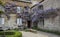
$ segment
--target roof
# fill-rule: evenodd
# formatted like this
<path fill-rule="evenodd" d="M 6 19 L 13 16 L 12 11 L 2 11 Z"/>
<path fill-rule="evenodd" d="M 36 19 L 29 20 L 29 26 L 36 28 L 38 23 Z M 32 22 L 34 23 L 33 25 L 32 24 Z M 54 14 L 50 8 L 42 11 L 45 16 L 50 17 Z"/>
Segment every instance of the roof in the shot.
<path fill-rule="evenodd" d="M 43 0 L 38 3 L 32 6 L 31 9 L 43 2 L 45 0 Z"/>

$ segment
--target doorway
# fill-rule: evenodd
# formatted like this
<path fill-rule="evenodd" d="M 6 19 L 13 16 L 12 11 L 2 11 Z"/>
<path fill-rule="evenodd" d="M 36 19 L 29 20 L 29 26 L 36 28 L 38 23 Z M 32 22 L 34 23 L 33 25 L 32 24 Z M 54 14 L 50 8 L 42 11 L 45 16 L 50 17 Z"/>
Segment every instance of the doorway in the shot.
<path fill-rule="evenodd" d="M 31 21 L 27 21 L 27 27 L 30 28 L 31 28 Z"/>

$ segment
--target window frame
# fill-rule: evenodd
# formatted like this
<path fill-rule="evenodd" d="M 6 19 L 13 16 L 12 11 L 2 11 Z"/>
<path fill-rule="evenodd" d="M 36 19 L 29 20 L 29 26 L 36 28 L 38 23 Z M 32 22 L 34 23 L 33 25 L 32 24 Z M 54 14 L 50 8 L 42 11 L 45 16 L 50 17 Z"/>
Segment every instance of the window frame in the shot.
<path fill-rule="evenodd" d="M 1 23 L 0 22 L 1 25 L 5 23 L 5 19 L 2 17 L 0 17 L 1 21 L 0 19 Z M 4 20 L 3 21 L 3 19 L 4 19 Z"/>
<path fill-rule="evenodd" d="M 43 5 L 39 5 L 38 8 L 41 10 L 43 10 Z"/>
<path fill-rule="evenodd" d="M 17 13 L 21 13 L 21 7 L 17 6 Z"/>
<path fill-rule="evenodd" d="M 23 21 L 22 23 L 22 18 L 17 18 L 17 25 L 22 25 Z"/>

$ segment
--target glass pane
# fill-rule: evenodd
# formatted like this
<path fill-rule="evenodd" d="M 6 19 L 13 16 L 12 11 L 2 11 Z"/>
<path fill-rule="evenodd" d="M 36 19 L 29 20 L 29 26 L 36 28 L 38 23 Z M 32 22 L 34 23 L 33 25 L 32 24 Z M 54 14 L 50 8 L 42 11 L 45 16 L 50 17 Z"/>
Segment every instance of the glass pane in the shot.
<path fill-rule="evenodd" d="M 2 18 L 0 18 L 0 25 L 2 22 Z"/>
<path fill-rule="evenodd" d="M 22 19 L 21 18 L 19 19 L 20 25 L 22 25 Z"/>
<path fill-rule="evenodd" d="M 20 13 L 21 11 L 21 7 L 17 7 L 17 13 Z"/>
<path fill-rule="evenodd" d="M 2 24 L 4 24 L 4 18 L 2 18 Z"/>
<path fill-rule="evenodd" d="M 17 24 L 19 24 L 19 17 L 17 20 Z"/>

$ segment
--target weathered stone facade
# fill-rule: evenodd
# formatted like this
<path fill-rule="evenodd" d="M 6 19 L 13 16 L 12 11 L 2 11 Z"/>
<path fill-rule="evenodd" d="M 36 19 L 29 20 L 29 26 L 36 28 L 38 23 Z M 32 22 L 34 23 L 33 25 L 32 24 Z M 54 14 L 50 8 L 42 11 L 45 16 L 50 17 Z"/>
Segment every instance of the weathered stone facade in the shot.
<path fill-rule="evenodd" d="M 38 28 L 41 28 L 51 30 L 55 30 L 53 31 L 57 30 L 55 31 L 60 31 L 60 12 L 59 14 L 60 11 L 55 12 L 57 13 L 57 16 L 53 17 L 49 16 L 49 18 L 44 18 L 44 24 L 43 26 L 43 21 L 40 20 L 38 23 Z M 60 1 L 60 0 L 45 0 L 45 1 L 34 7 L 35 8 L 36 6 L 36 9 L 39 5 L 43 5 L 43 10 L 47 10 L 52 8 L 57 9 L 55 8 L 60 8 L 60 3 L 59 5 Z M 32 9 L 33 9 L 33 8 L 32 7 Z M 47 14 L 47 16 L 48 16 L 48 15 Z"/>
<path fill-rule="evenodd" d="M 10 27 L 10 28 L 15 28 L 16 27 L 17 28 L 18 26 L 16 21 L 17 21 L 17 18 L 22 18 L 22 23 L 23 23 L 23 26 L 27 28 L 28 27 L 28 22 L 32 23 L 30 25 L 31 27 L 37 26 L 38 28 L 48 29 L 48 30 L 57 30 L 60 31 L 60 10 L 55 11 L 55 13 L 57 13 L 56 17 L 55 15 L 53 16 L 52 18 L 51 15 L 48 14 L 48 15 L 45 16 L 48 16 L 48 18 L 43 18 L 42 20 L 41 17 L 38 19 L 38 17 L 39 15 L 43 17 L 43 15 L 41 15 L 40 14 L 38 15 L 37 13 L 39 12 L 40 9 L 38 8 L 39 5 L 42 5 L 43 6 L 43 9 L 41 11 L 44 11 L 40 13 L 43 13 L 45 10 L 48 10 L 48 9 L 55 9 L 56 10 L 56 8 L 59 8 L 60 9 L 60 0 L 45 0 L 42 3 L 38 3 L 37 6 L 33 7 L 32 9 L 29 7 L 33 6 L 32 3 L 22 3 L 22 2 L 11 1 L 11 0 L 3 0 L 4 3 L 6 3 L 6 2 L 15 3 L 17 6 L 20 6 L 24 8 L 25 6 L 28 6 L 30 9 L 27 9 L 26 11 L 25 9 L 22 9 L 25 10 L 25 11 L 22 11 L 21 15 L 20 13 L 14 13 L 12 14 L 12 12 L 9 14 L 10 18 L 8 19 L 6 15 L 2 16 L 3 18 L 5 18 L 4 25 L 1 25 L 4 26 L 4 29 L 6 26 L 7 28 Z M 35 14 L 37 14 L 37 16 L 36 16 L 37 18 L 36 18 L 38 21 L 32 22 L 32 19 L 31 16 L 35 15 Z M 41 1 L 41 0 L 37 0 L 37 1 Z M 33 11 L 33 9 L 37 9 Z M 33 20 L 35 20 L 35 18 L 33 17 L 34 19 Z M 48 12 L 44 14 L 47 14 Z M 51 12 L 51 10 L 49 12 Z M 28 14 L 27 16 L 26 14 Z M 38 10 L 38 11 L 35 11 Z M 2 0 L 1 0 L 2 1 Z M 35 0 L 34 0 L 35 1 Z M 25 12 L 25 13 L 24 12 Z M 49 15 L 49 16 L 48 15 Z M 54 16 L 55 16 L 55 17 Z"/>

